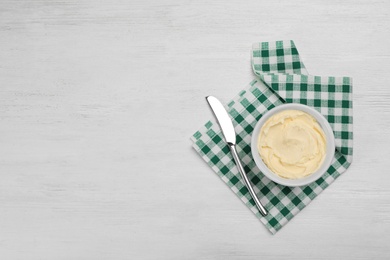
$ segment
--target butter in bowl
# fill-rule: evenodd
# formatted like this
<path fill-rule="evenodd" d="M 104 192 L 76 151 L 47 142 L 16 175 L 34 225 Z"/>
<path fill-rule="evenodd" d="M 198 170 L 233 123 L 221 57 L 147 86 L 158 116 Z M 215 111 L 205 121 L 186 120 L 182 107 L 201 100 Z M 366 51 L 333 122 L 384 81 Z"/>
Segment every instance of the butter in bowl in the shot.
<path fill-rule="evenodd" d="M 252 154 L 256 164 L 262 173 L 274 182 L 291 187 L 307 185 L 315 181 L 323 175 L 329 168 L 333 159 L 335 151 L 335 143 L 333 131 L 329 123 L 324 116 L 314 109 L 304 104 L 283 104 L 272 109 L 263 115 L 255 126 L 251 140 L 251 146 Z"/>

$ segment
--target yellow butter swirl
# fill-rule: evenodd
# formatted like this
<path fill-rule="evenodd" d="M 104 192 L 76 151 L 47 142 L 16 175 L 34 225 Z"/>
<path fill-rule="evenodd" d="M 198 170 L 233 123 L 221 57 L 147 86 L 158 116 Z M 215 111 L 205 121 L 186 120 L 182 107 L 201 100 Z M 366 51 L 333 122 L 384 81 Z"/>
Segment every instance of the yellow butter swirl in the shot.
<path fill-rule="evenodd" d="M 325 135 L 321 127 L 313 117 L 305 112 L 298 110 L 284 110 L 274 115 L 268 119 L 262 127 L 260 133 L 258 140 L 258 148 L 261 158 L 270 170 L 281 177 L 289 179 L 296 179 L 305 177 L 315 172 L 322 165 L 326 152 L 326 140 Z"/>

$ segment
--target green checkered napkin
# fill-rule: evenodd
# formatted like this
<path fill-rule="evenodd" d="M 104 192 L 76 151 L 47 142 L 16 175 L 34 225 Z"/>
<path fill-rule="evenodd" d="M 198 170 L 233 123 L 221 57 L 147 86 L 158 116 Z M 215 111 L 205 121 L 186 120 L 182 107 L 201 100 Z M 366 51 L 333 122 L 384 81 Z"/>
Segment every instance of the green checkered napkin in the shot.
<path fill-rule="evenodd" d="M 252 50 L 252 64 L 254 72 L 258 77 L 227 104 L 227 109 L 233 121 L 237 137 L 237 148 L 245 169 L 261 202 L 268 209 L 269 213 L 266 217 L 262 217 L 242 180 L 231 155 L 228 147 L 224 140 L 219 126 L 214 119 L 209 121 L 191 137 L 194 148 L 207 163 L 228 186 L 263 223 L 274 234 L 286 224 L 348 168 L 352 161 L 352 80 L 348 77 L 333 77 L 313 76 L 308 74 L 303 64 L 293 41 L 277 41 L 275 42 L 264 42 L 254 44 Z M 264 176 L 257 167 L 252 157 L 250 145 L 252 132 L 256 124 L 263 114 L 282 103 L 301 103 L 313 107 L 326 117 L 333 129 L 336 141 L 336 152 L 332 164 L 326 173 L 319 179 L 310 185 L 292 188 L 276 184 Z"/>

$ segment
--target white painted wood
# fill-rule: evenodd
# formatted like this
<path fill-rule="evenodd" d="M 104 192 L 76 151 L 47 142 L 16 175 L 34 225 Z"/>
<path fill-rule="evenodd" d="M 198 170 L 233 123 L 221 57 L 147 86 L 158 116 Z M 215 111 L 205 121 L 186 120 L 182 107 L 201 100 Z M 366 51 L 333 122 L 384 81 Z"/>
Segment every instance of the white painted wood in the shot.
<path fill-rule="evenodd" d="M 390 69 L 390 31 L 389 1 L 302 1 L 145 1 L 78 1 L 17 1 L 1 0 L 0 8 L 0 259 L 389 259 L 390 223 L 390 159 L 390 90 L 388 77 Z M 354 163 L 346 173 L 276 235 L 272 236 L 206 165 L 190 147 L 189 137 L 211 114 L 203 96 L 213 94 L 226 102 L 252 79 L 249 54 L 252 42 L 293 38 L 310 73 L 324 75 L 345 75 L 354 77 L 354 126 L 355 148 Z"/>

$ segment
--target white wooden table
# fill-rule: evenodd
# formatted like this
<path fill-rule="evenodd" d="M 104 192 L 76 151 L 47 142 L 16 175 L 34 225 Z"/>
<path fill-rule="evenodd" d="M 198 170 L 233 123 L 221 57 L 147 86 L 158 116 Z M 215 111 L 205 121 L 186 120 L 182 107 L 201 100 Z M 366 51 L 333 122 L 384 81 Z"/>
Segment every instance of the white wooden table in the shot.
<path fill-rule="evenodd" d="M 90 0 L 28 1 L 2 0 L 0 7 L 0 259 L 312 259 L 390 259 L 390 221 L 390 87 L 388 78 L 390 69 L 390 1 L 212 1 L 94 1 Z M 350 76 L 354 77 L 354 162 L 350 169 L 276 235 L 272 236 L 253 215 L 218 178 L 191 148 L 189 136 L 212 115 L 203 98 L 211 93 L 226 102 L 253 78 L 250 66 L 250 49 L 253 42 L 293 38 L 310 73 L 319 75 Z"/>

